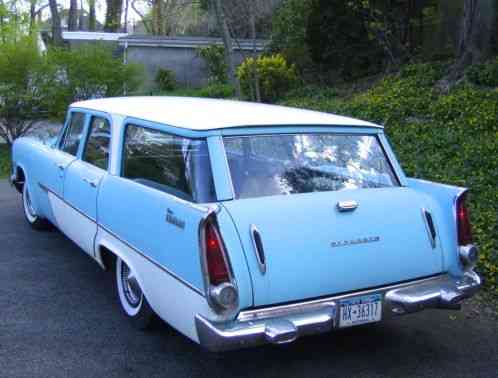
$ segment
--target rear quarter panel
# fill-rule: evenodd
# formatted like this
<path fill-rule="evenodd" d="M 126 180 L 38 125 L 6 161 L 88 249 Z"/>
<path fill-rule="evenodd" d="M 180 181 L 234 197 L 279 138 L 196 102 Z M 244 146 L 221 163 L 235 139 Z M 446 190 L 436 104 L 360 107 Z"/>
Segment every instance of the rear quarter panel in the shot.
<path fill-rule="evenodd" d="M 174 327 L 185 333 L 181 326 L 184 322 L 181 317 L 187 318 L 193 327 L 195 314 L 182 305 L 182 296 L 183 288 L 172 292 L 161 288 L 161 280 L 170 281 L 167 275 L 174 277 L 179 284 L 190 288 L 193 295 L 201 296 L 204 304 L 202 315 L 210 319 L 219 318 L 207 305 L 199 244 L 199 226 L 208 209 L 216 204 L 202 205 L 191 204 L 162 192 L 120 177 L 109 175 L 101 183 L 98 200 L 98 222 L 100 227 L 120 243 L 126 245 L 135 260 L 139 255 L 149 261 L 144 265 L 142 261 L 140 266 L 146 266 L 155 271 L 154 265 L 163 268 L 163 278 L 152 280 L 146 269 L 138 268 L 137 273 L 141 278 L 144 291 L 151 302 L 151 306 L 167 321 Z M 230 259 L 239 290 L 239 303 L 241 308 L 251 307 L 252 303 L 252 294 L 251 283 L 245 259 L 236 230 L 227 213 L 221 209 L 217 216 Z M 166 221 L 168 209 L 178 218 L 186 222 L 182 230 Z"/>
<path fill-rule="evenodd" d="M 433 199 L 433 210 L 439 232 L 439 237 L 443 247 L 444 255 L 444 269 L 452 275 L 460 276 L 464 273 L 458 257 L 456 218 L 456 199 L 468 189 L 411 178 L 407 179 L 408 186 L 418 191 L 426 194 Z"/>

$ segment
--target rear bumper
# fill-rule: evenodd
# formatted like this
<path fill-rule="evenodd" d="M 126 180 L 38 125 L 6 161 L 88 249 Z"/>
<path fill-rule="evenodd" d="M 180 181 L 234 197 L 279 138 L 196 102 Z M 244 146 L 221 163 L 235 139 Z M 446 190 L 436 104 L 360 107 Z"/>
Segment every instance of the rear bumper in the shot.
<path fill-rule="evenodd" d="M 468 271 L 460 278 L 456 278 L 446 275 L 370 290 L 358 292 L 317 300 L 241 312 L 235 320 L 227 323 L 217 323 L 211 322 L 200 315 L 196 316 L 196 326 L 200 344 L 211 351 L 224 351 L 260 345 L 269 343 L 276 344 L 289 343 L 301 336 L 322 333 L 338 328 L 339 310 L 339 304 L 341 300 L 363 295 L 376 294 L 381 294 L 383 299 L 383 319 L 399 315 L 416 312 L 426 309 L 459 309 L 461 301 L 475 294 L 481 285 L 481 279 L 474 271 Z"/>

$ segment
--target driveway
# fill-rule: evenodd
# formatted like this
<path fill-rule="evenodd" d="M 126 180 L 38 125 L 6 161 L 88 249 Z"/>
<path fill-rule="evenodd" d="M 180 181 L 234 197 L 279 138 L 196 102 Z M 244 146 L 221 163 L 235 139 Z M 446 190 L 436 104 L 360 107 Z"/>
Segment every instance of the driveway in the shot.
<path fill-rule="evenodd" d="M 161 322 L 150 332 L 145 333 L 135 330 L 121 314 L 112 290 L 111 277 L 73 244 L 58 232 L 36 233 L 24 222 L 19 195 L 3 180 L 0 184 L 0 377 L 104 376 L 109 377 L 137 376 L 194 377 L 319 377 L 380 376 L 413 377 L 498 377 L 498 321 L 468 304 L 462 312 L 429 311 L 376 325 L 302 339 L 294 344 L 280 347 L 272 346 L 217 355 L 206 352 Z M 171 306 L 182 305 L 172 300 Z"/>

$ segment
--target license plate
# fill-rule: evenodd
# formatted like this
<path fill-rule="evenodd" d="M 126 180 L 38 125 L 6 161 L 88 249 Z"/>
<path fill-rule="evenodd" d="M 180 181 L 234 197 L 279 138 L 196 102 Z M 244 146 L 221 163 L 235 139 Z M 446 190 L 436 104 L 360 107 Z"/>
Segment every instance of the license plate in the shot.
<path fill-rule="evenodd" d="M 381 321 L 382 311 L 382 300 L 380 294 L 375 294 L 373 295 L 369 295 L 351 298 L 340 301 L 340 316 L 339 327 L 348 327 L 363 324 Z"/>

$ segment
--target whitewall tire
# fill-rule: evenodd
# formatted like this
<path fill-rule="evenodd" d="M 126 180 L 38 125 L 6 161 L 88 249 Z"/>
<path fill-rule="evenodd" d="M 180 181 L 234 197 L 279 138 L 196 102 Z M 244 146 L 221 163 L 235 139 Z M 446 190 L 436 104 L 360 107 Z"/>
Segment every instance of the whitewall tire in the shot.
<path fill-rule="evenodd" d="M 22 196 L 23 206 L 24 215 L 26 220 L 31 227 L 36 230 L 46 230 L 50 228 L 50 223 L 46 220 L 38 216 L 32 202 L 32 197 L 30 193 L 28 185 L 26 181 L 23 186 Z"/>
<path fill-rule="evenodd" d="M 135 327 L 142 330 L 150 327 L 155 317 L 154 313 L 147 301 L 139 284 L 135 273 L 123 260 L 116 256 L 115 271 L 116 275 L 115 279 L 117 292 L 121 307 L 124 313 L 132 322 Z"/>

